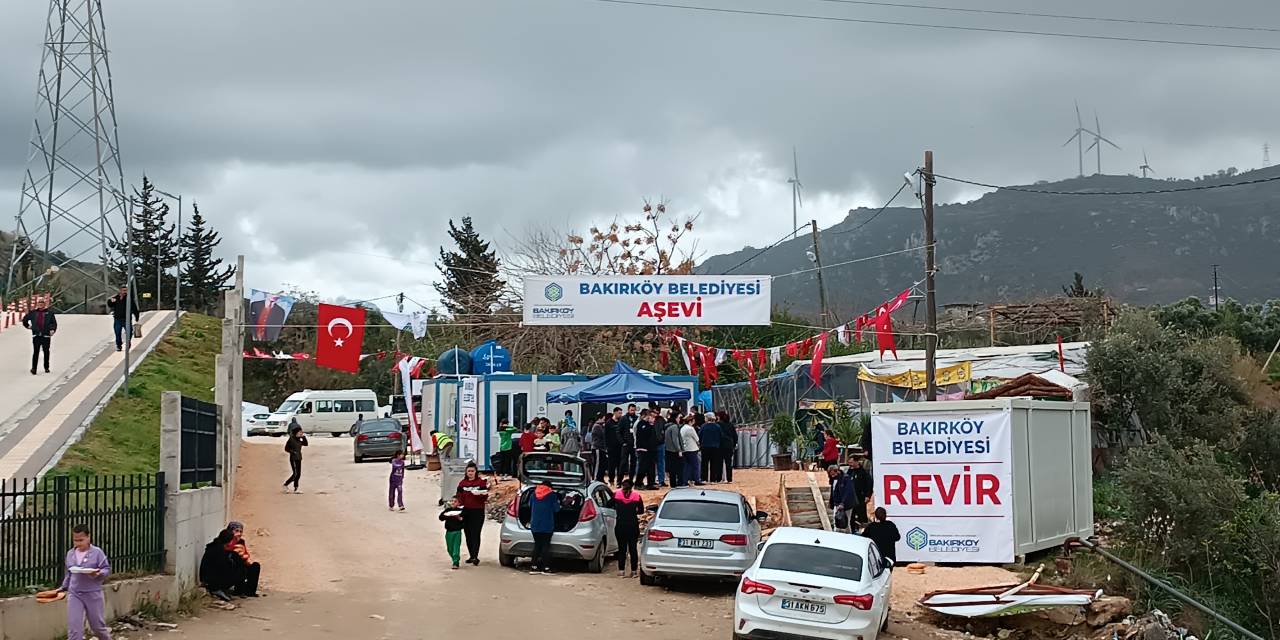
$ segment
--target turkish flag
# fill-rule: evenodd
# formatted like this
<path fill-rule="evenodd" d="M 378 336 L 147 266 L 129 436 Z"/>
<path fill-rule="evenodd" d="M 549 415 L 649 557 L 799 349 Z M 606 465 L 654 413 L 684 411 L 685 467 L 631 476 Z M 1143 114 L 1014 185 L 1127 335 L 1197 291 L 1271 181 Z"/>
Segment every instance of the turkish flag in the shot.
<path fill-rule="evenodd" d="M 366 313 L 364 308 L 322 304 L 318 308 L 318 323 L 316 354 L 316 363 L 321 366 L 351 373 L 358 373 Z"/>

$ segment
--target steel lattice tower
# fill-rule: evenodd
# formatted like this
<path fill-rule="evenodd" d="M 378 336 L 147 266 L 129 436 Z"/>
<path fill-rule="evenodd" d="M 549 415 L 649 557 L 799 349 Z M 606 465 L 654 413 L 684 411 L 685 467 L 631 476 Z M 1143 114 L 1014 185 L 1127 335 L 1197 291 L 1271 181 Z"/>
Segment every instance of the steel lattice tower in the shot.
<path fill-rule="evenodd" d="M 119 225 L 126 225 L 126 197 L 119 152 L 117 126 L 101 0 L 50 0 L 39 77 L 31 145 L 20 194 L 15 238 L 5 288 L 10 295 L 52 288 L 58 272 L 67 268 L 83 274 L 89 301 L 106 295 L 110 289 L 109 250 Z M 101 263 L 101 269 L 86 269 L 84 264 Z"/>

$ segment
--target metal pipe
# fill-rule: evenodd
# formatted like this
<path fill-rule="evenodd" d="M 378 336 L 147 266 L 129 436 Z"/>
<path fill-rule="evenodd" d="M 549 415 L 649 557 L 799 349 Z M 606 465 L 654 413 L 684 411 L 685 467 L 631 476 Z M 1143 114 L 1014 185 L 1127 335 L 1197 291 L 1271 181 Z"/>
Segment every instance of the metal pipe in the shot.
<path fill-rule="evenodd" d="M 1077 543 L 1089 549 L 1098 553 L 1107 559 L 1167 592 L 1180 601 L 1214 618 L 1236 632 L 1252 640 L 1265 640 L 1264 638 L 1252 632 L 1197 601 L 1175 589 L 1170 585 L 1118 557 L 1094 543 L 1085 539 L 1075 538 L 1067 541 L 1068 544 Z"/>

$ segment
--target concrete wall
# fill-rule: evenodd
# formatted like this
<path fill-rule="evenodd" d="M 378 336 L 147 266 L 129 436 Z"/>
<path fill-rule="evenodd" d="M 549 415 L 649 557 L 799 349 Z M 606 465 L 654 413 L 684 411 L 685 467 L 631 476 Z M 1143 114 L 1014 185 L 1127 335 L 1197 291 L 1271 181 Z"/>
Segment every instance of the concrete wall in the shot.
<path fill-rule="evenodd" d="M 204 546 L 224 528 L 228 520 L 228 504 L 225 478 L 220 478 L 220 485 L 186 490 L 179 490 L 181 444 L 180 413 L 181 396 L 176 392 L 164 392 L 161 402 L 161 469 L 166 475 L 166 508 L 165 517 L 166 572 L 175 576 L 179 590 L 184 591 L 198 586 L 198 569 Z M 234 465 L 219 465 L 220 471 L 234 473 Z"/>
<path fill-rule="evenodd" d="M 63 637 L 67 634 L 66 601 L 46 604 L 38 604 L 32 596 L 0 599 L 0 640 L 42 640 Z M 108 582 L 104 587 L 107 619 L 112 619 L 132 613 L 139 608 L 139 604 L 146 601 L 176 603 L 180 594 L 175 576 L 160 575 L 141 578 Z"/>

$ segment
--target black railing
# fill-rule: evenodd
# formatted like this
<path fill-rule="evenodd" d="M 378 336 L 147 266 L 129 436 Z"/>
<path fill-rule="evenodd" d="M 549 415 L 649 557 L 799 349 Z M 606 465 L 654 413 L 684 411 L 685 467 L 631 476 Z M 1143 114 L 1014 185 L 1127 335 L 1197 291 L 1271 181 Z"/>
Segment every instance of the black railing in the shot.
<path fill-rule="evenodd" d="M 183 395 L 181 399 L 180 423 L 181 435 L 180 483 L 184 487 L 197 487 L 203 484 L 217 484 L 217 434 L 219 419 L 219 406 Z"/>
<path fill-rule="evenodd" d="M 165 562 L 164 523 L 164 473 L 79 477 L 55 476 L 42 479 L 0 480 L 0 591 L 11 592 L 33 587 L 45 587 L 58 584 L 63 576 L 65 555 L 71 546 L 72 528 L 79 523 L 90 527 L 93 543 L 103 549 L 110 559 L 114 573 L 151 573 L 163 571 Z"/>

